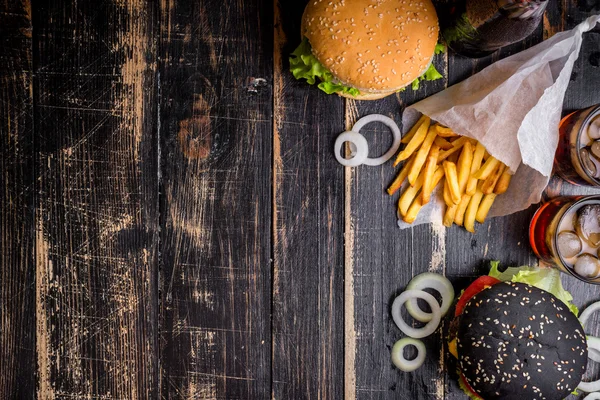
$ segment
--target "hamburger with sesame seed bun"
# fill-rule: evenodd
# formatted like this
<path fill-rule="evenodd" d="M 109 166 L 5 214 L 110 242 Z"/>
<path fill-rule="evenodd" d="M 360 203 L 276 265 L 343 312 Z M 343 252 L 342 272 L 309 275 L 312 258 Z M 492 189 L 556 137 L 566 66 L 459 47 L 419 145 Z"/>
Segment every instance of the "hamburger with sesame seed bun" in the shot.
<path fill-rule="evenodd" d="M 439 30 L 436 12 L 431 0 L 310 0 L 303 14 L 301 28 L 302 42 L 290 57 L 290 69 L 296 79 L 304 79 L 311 84 L 318 83 L 319 88 L 329 94 L 336 93 L 345 97 L 366 100 L 375 100 L 402 90 L 409 85 L 416 91 L 421 80 L 434 80 L 442 77 L 432 64 L 433 55 L 444 50 L 444 46 L 437 44 Z"/>
<path fill-rule="evenodd" d="M 586 369 L 587 361 L 587 343 L 584 331 L 578 319 L 569 306 L 549 292 L 525 283 L 499 280 L 490 276 L 479 278 L 463 292 L 457 304 L 455 316 L 450 329 L 451 333 L 450 352 L 456 357 L 461 388 L 473 399 L 539 399 L 556 400 L 565 398 L 577 388 Z"/>

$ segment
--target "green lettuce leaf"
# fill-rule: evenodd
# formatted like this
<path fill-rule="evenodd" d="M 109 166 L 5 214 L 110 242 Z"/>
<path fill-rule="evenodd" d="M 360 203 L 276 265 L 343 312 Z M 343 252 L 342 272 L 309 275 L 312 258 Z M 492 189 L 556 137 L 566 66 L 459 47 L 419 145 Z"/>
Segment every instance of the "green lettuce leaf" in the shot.
<path fill-rule="evenodd" d="M 424 80 L 429 81 L 437 80 L 438 79 L 443 78 L 443 76 L 438 72 L 433 63 L 432 62 L 426 72 L 412 82 L 411 86 L 414 91 L 418 90 L 420 85 L 420 81 Z"/>
<path fill-rule="evenodd" d="M 525 266 L 519 267 L 509 267 L 503 272 L 499 272 L 499 261 L 492 261 L 489 275 L 502 281 L 509 281 L 529 284 L 551 293 L 565 304 L 575 316 L 578 316 L 579 310 L 572 302 L 573 298 L 571 294 L 563 288 L 560 277 L 560 273 L 557 269 L 551 268 L 542 268 Z"/>
<path fill-rule="evenodd" d="M 436 55 L 443 53 L 446 51 L 446 47 L 444 44 L 438 43 L 437 43 L 435 47 L 434 51 Z"/>
<path fill-rule="evenodd" d="M 311 85 L 316 83 L 318 78 L 319 82 L 318 88 L 328 94 L 341 93 L 349 94 L 355 97 L 361 93 L 358 89 L 346 86 L 335 81 L 333 76 L 329 70 L 322 65 L 312 53 L 312 50 L 307 38 L 303 38 L 301 43 L 290 56 L 290 70 L 295 78 L 299 80 L 304 78 Z M 420 85 L 420 81 L 424 80 L 431 81 L 439 79 L 443 77 L 437 70 L 432 63 L 424 74 L 419 77 L 412 82 L 411 86 L 414 91 L 418 90 Z M 435 47 L 435 54 L 439 54 L 446 51 L 445 45 L 438 43 Z M 404 88 L 397 91 L 400 92 L 404 90 Z"/>
<path fill-rule="evenodd" d="M 346 86 L 335 82 L 332 74 L 314 56 L 308 39 L 304 38 L 300 45 L 294 51 L 289 59 L 290 63 L 290 70 L 296 79 L 305 79 L 310 85 L 315 84 L 317 77 L 320 81 L 318 87 L 327 94 L 331 94 L 340 92 L 356 96 L 361 93 L 358 89 Z"/>

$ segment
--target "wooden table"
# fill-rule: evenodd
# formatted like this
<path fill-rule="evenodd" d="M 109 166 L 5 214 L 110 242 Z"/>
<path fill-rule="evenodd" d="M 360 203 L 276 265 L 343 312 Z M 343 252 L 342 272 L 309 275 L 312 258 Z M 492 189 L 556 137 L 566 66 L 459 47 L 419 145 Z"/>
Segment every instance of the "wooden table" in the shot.
<path fill-rule="evenodd" d="M 441 333 L 427 339 L 427 364 L 415 373 L 400 373 L 391 366 L 389 348 L 402 336 L 389 317 L 390 302 L 415 274 L 428 270 L 447 274 L 459 289 L 488 268 L 488 260 L 498 259 L 507 265 L 537 264 L 528 244 L 527 228 L 535 207 L 508 217 L 490 220 L 473 235 L 456 227 L 445 231 L 422 225 L 402 232 L 396 228 L 395 199 L 383 193 L 395 172 L 390 165 L 344 169 L 335 161 L 332 150 L 334 138 L 360 116 L 377 112 L 399 121 L 403 107 L 458 82 L 500 58 L 522 50 L 599 12 L 597 0 L 551 1 L 544 22 L 531 38 L 478 62 L 448 54 L 435 61 L 446 79 L 375 102 L 346 101 L 294 80 L 288 70 L 288 57 L 299 41 L 299 21 L 305 2 L 250 0 L 77 1 L 8 1 L 0 4 L 0 399 L 269 399 L 462 399 Z M 599 29 L 587 35 L 565 102 L 565 112 L 600 102 Z M 564 276 L 564 282 L 580 306 L 600 298 L 600 289 Z M 382 152 L 392 141 L 384 128 L 370 124 L 367 135 L 374 153 Z M 553 179 L 546 194 L 591 192 Z"/>

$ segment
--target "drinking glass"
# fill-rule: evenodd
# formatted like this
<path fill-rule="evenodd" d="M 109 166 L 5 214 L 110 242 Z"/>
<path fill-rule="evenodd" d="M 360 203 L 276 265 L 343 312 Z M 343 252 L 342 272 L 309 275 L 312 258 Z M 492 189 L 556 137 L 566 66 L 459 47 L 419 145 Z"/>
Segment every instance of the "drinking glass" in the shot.
<path fill-rule="evenodd" d="M 599 257 L 600 243 L 600 195 L 594 196 L 566 196 L 553 199 L 541 205 L 533 217 L 529 229 L 530 244 L 535 254 L 543 261 L 560 270 L 586 282 L 600 284 L 600 261 Z"/>
<path fill-rule="evenodd" d="M 578 185 L 600 186 L 600 104 L 574 112 L 568 115 L 559 123 L 559 142 L 554 163 L 554 171 L 568 182 Z"/>

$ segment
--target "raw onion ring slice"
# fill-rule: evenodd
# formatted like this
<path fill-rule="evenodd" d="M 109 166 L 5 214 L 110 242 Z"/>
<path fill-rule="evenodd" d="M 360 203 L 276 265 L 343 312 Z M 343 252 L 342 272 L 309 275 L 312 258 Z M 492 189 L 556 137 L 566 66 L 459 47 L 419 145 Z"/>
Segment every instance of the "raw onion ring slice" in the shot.
<path fill-rule="evenodd" d="M 391 312 L 393 320 L 401 331 L 408 336 L 417 339 L 423 338 L 430 335 L 435 332 L 441 321 L 441 314 L 440 305 L 433 295 L 430 294 L 421 290 L 406 290 L 399 295 L 393 302 Z M 432 318 L 423 328 L 415 328 L 408 325 L 401 316 L 401 306 L 408 300 L 420 298 L 427 302 L 431 308 L 432 312 Z"/>
<path fill-rule="evenodd" d="M 427 272 L 416 276 L 411 280 L 407 286 L 407 290 L 422 290 L 430 288 L 436 290 L 442 296 L 441 313 L 442 318 L 447 313 L 451 306 L 455 296 L 454 288 L 447 278 L 439 274 Z M 412 299 L 407 302 L 406 307 L 410 315 L 417 320 L 423 322 L 431 321 L 432 313 L 424 311 L 420 308 L 416 299 Z"/>
<path fill-rule="evenodd" d="M 589 382 L 581 381 L 577 388 L 577 389 L 581 389 L 579 390 L 590 393 L 600 391 L 600 379 Z M 591 336 L 587 336 L 588 352 L 590 348 L 600 351 L 600 338 Z"/>
<path fill-rule="evenodd" d="M 390 128 L 393 136 L 393 143 L 386 153 L 379 157 L 375 158 L 366 158 L 363 163 L 370 166 L 378 166 L 388 161 L 399 149 L 401 142 L 401 132 L 394 120 L 386 116 L 379 114 L 371 114 L 359 119 L 352 128 L 352 131 L 359 132 L 367 124 L 373 122 L 381 122 Z"/>
<path fill-rule="evenodd" d="M 364 163 L 368 156 L 368 143 L 364 136 L 354 131 L 348 131 L 339 135 L 336 140 L 334 146 L 334 154 L 339 163 L 345 166 L 353 167 L 358 166 Z M 342 145 L 346 142 L 351 142 L 351 148 L 353 144 L 356 149 L 352 149 L 355 153 L 353 157 L 347 159 L 341 156 Z"/>
<path fill-rule="evenodd" d="M 407 372 L 411 372 L 419 368 L 424 364 L 426 355 L 426 348 L 422 341 L 414 338 L 402 338 L 394 344 L 391 355 L 392 361 L 395 366 L 402 371 Z M 404 356 L 404 347 L 411 345 L 415 347 L 417 351 L 417 356 L 411 360 L 407 360 Z"/>
<path fill-rule="evenodd" d="M 600 301 L 598 301 L 589 305 L 581 314 L 579 317 L 580 322 L 584 329 L 585 329 L 588 321 L 592 314 L 600 309 Z M 588 350 L 588 358 L 596 362 L 600 362 L 600 349 L 590 348 Z"/>

